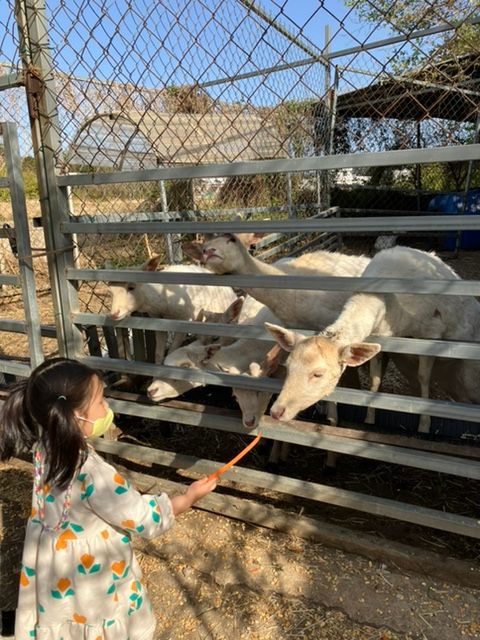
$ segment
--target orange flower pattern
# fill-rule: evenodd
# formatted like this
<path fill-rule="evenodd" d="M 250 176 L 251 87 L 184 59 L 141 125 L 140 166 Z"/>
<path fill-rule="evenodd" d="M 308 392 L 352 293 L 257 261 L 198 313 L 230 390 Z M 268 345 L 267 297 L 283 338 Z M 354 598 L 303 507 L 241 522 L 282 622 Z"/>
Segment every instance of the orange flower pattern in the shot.
<path fill-rule="evenodd" d="M 150 627 L 153 638 L 154 619 L 149 598 L 141 582 L 141 571 L 132 550 L 130 538 L 133 533 L 149 538 L 160 535 L 172 526 L 173 518 L 170 500 L 165 496 L 141 495 L 111 466 L 94 452 L 90 452 L 73 486 L 68 520 L 55 532 L 44 530 L 34 501 L 27 530 L 20 581 L 20 591 L 15 633 L 16 640 L 26 640 L 36 637 L 37 624 L 47 631 L 48 637 L 65 638 L 71 637 L 71 625 L 83 625 L 89 629 L 88 636 L 99 640 L 134 640 L 148 636 Z M 64 501 L 64 494 L 56 488 L 46 487 L 45 492 L 45 518 L 53 522 Z M 59 619 L 65 622 L 59 625 Z"/>

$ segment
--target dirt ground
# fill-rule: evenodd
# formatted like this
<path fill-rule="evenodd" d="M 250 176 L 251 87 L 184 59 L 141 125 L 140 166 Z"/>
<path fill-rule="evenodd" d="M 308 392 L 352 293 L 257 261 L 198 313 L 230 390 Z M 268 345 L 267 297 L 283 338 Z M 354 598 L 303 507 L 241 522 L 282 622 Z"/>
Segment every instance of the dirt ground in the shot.
<path fill-rule="evenodd" d="M 152 542 L 136 541 L 136 547 L 158 619 L 157 640 L 238 640 L 278 640 L 298 638 L 316 640 L 441 640 L 480 639 L 480 593 L 476 590 L 437 580 L 326 547 L 320 544 L 247 524 L 195 508 L 180 518 L 171 532 Z M 293 446 L 288 466 L 280 471 L 285 475 L 419 504 L 478 518 L 480 506 L 478 495 L 480 483 L 442 474 L 431 474 L 375 462 L 343 457 L 334 477 L 325 476 L 316 451 Z M 471 539 L 340 509 L 301 505 L 301 510 L 312 508 L 311 515 L 355 530 L 373 533 L 385 540 L 397 540 L 472 562 L 477 568 L 480 555 L 479 543 Z M 131 435 L 147 445 L 218 460 L 227 460 L 247 441 L 240 434 L 227 434 L 176 425 L 168 439 L 162 436 L 157 425 L 136 420 Z M 458 260 L 443 255 L 463 278 L 480 278 L 479 252 L 463 252 Z M 21 318 L 21 298 L 16 292 L 5 290 L 1 297 L 3 317 Z M 53 318 L 47 280 L 39 276 L 39 301 L 42 323 L 53 324 Z M 25 336 L 5 334 L 0 346 L 6 355 L 14 356 L 28 349 Z M 30 496 L 29 472 L 12 466 L 23 478 L 24 494 L 14 485 L 18 500 L 28 504 Z M 255 452 L 245 465 L 263 469 L 265 459 Z M 351 253 L 365 252 L 364 239 L 349 244 Z M 291 510 L 292 504 L 280 504 L 275 495 L 263 493 L 258 496 Z M 44 339 L 45 351 L 50 356 L 56 353 L 56 341 Z M 0 507 L 8 492 L 0 483 Z M 234 407 L 232 399 L 217 399 L 223 406 Z M 92 298 L 92 305 L 100 305 L 102 297 Z M 4 542 L 0 536 L 0 551 L 4 552 Z"/>
<path fill-rule="evenodd" d="M 148 587 L 158 618 L 157 640 L 203 640 L 209 638 L 216 640 L 275 640 L 297 638 L 316 640 L 455 640 L 480 637 L 480 607 L 478 591 L 436 581 L 424 576 L 405 573 L 395 568 L 280 533 L 253 527 L 195 509 L 181 517 L 170 532 L 152 542 L 137 544 Z"/>
<path fill-rule="evenodd" d="M 156 640 L 287 640 L 299 638 L 305 640 L 455 640 L 480 638 L 480 594 L 478 590 L 438 581 L 426 576 L 403 571 L 391 564 L 375 562 L 296 537 L 238 521 L 202 510 L 195 508 L 180 516 L 170 531 L 151 542 L 136 538 L 134 544 L 158 621 Z M 0 539 L 3 562 L 2 589 L 11 584 L 5 580 L 5 552 L 18 558 L 20 542 L 18 517 L 28 514 L 31 491 L 31 465 L 20 460 L 0 465 L 0 507 L 5 517 Z"/>

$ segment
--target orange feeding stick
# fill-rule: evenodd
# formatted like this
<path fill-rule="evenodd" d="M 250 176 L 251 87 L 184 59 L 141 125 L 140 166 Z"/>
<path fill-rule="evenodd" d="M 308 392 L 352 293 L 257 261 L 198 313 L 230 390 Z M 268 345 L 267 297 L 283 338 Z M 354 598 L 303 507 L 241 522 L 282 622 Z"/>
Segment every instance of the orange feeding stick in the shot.
<path fill-rule="evenodd" d="M 219 469 L 208 476 L 209 481 L 219 477 L 221 475 L 227 471 L 233 466 L 242 458 L 252 449 L 254 448 L 261 438 L 263 434 L 259 433 L 244 449 L 231 460 Z"/>

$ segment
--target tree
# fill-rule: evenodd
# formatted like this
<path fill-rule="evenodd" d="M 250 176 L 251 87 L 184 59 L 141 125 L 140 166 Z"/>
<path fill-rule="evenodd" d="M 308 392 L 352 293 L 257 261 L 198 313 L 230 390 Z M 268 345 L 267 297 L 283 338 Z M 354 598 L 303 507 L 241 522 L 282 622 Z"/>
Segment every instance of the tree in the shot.
<path fill-rule="evenodd" d="M 395 33 L 402 33 L 406 35 L 414 31 L 426 29 L 435 25 L 461 23 L 455 29 L 443 32 L 435 36 L 432 42 L 433 50 L 430 45 L 424 48 L 425 39 L 408 54 L 402 52 L 401 57 L 403 61 L 419 59 L 422 53 L 431 57 L 434 52 L 444 59 L 475 51 L 480 54 L 479 44 L 480 26 L 468 24 L 467 20 L 478 16 L 478 2 L 474 0 L 437 0 L 433 2 L 425 0 L 377 0 L 373 3 L 369 0 L 346 0 L 346 5 L 356 9 L 362 19 L 375 23 L 387 23 Z"/>
<path fill-rule="evenodd" d="M 451 29 L 412 40 L 406 44 L 396 45 L 395 54 L 385 66 L 383 75 L 389 78 L 401 76 L 407 79 L 406 87 L 415 87 L 415 83 L 428 87 L 439 86 L 460 89 L 464 86 L 472 90 L 471 79 L 478 77 L 478 60 L 480 56 L 480 25 L 469 24 L 468 20 L 478 16 L 479 6 L 476 0 L 376 0 L 346 0 L 346 4 L 356 10 L 362 19 L 375 24 L 387 24 L 395 34 L 404 34 L 407 38 L 412 32 L 443 24 L 452 25 Z M 431 147 L 473 142 L 474 126 L 470 119 L 463 121 L 457 119 L 456 102 L 460 93 L 453 93 L 435 97 L 431 100 L 450 100 L 452 120 L 441 120 L 437 118 L 424 119 L 421 130 L 422 146 Z M 385 120 L 380 120 L 377 133 L 384 137 L 386 150 L 416 146 L 416 135 L 410 121 L 400 121 L 388 120 L 388 112 Z M 431 172 L 424 172 L 424 176 L 430 175 L 436 178 L 430 184 L 423 179 L 423 188 L 463 188 L 467 170 L 467 163 L 444 164 Z M 394 133 L 392 136 L 385 127 L 389 123 Z M 476 107 L 475 100 L 471 98 L 473 114 Z M 468 101 L 470 96 L 466 94 L 462 97 Z"/>

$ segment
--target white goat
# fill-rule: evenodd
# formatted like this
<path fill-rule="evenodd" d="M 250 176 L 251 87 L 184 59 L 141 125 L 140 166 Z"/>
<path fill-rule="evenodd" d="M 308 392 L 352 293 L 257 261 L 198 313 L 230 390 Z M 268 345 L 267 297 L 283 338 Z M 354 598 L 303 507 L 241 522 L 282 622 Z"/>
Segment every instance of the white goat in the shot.
<path fill-rule="evenodd" d="M 266 410 L 271 398 L 273 394 L 268 391 L 255 390 L 242 388 L 232 388 L 232 392 L 242 412 L 242 422 L 246 429 L 250 430 L 257 427 Z M 248 371 L 248 375 L 255 378 L 264 377 L 284 377 L 285 373 L 280 366 L 284 354 L 278 344 L 268 350 L 264 358 L 260 363 L 254 361 L 249 364 Z"/>
<path fill-rule="evenodd" d="M 327 276 L 361 276 L 371 259 L 364 256 L 353 256 L 337 252 L 319 251 L 308 253 L 295 258 L 273 264 L 268 264 L 250 255 L 247 248 L 260 238 L 262 234 L 225 234 L 210 239 L 202 243 L 187 243 L 183 245 L 184 252 L 202 263 L 210 270 L 218 274 L 230 273 L 252 275 L 292 275 Z M 312 290 L 283 289 L 279 290 L 264 288 L 245 288 L 246 292 L 270 308 L 288 327 L 321 330 L 337 317 L 349 296 L 348 292 Z M 378 363 L 371 362 L 371 391 L 377 391 L 380 383 Z M 328 407 L 328 419 L 332 424 L 337 422 L 336 407 L 329 402 Z M 374 410 L 369 408 L 366 419 L 367 423 L 374 423 Z"/>
<path fill-rule="evenodd" d="M 242 415 L 242 422 L 245 428 L 249 431 L 258 427 L 260 421 L 264 415 L 273 394 L 268 391 L 254 390 L 242 388 L 232 388 L 232 392 L 240 408 Z M 283 358 L 283 353 L 279 345 L 276 345 L 268 351 L 261 363 L 255 362 L 250 363 L 248 371 L 248 375 L 255 378 L 264 377 L 282 378 L 286 375 L 281 366 L 281 362 Z M 284 461 L 287 459 L 289 451 L 289 443 L 274 440 L 269 457 L 269 463 L 276 466 L 280 460 Z"/>
<path fill-rule="evenodd" d="M 347 276 L 361 276 L 371 259 L 364 256 L 353 256 L 335 252 L 319 251 L 308 253 L 283 263 L 268 264 L 250 255 L 247 247 L 260 237 L 253 234 L 224 234 L 202 243 L 185 243 L 182 248 L 184 252 L 202 263 L 211 271 L 218 274 L 275 275 Z M 275 315 L 289 327 L 321 330 L 337 317 L 349 296 L 347 292 L 290 289 L 246 288 L 246 292 L 270 308 Z"/>
<path fill-rule="evenodd" d="M 358 293 L 350 298 L 337 320 L 319 335 L 307 338 L 290 330 L 270 324 L 266 325 L 281 346 L 291 353 L 287 360 L 287 374 L 283 388 L 271 410 L 271 415 L 276 419 L 289 420 L 302 410 L 329 395 L 335 388 L 346 366 L 358 366 L 376 355 L 380 349 L 380 345 L 362 342 L 370 335 L 459 340 L 478 340 L 480 336 L 480 305 L 473 296 L 448 296 L 404 294 L 368 294 Z M 364 273 L 364 277 L 394 277 L 451 280 L 460 277 L 435 254 L 405 247 L 395 247 L 380 252 L 373 258 Z M 456 365 L 464 385 L 461 396 L 462 401 L 478 402 L 479 397 L 478 385 L 480 362 L 466 361 Z M 435 357 L 419 356 L 418 379 L 423 399 L 429 397 L 430 378 Z M 428 432 L 430 422 L 428 416 L 420 416 L 419 431 Z"/>
<path fill-rule="evenodd" d="M 152 317 L 182 320 L 193 320 L 198 317 L 202 310 L 206 313 L 223 311 L 238 298 L 231 287 L 206 287 L 202 285 L 147 283 L 110 283 L 109 287 L 111 295 L 110 317 L 115 320 L 120 320 L 136 311 L 145 313 Z M 156 340 L 155 363 L 163 363 L 167 339 L 167 332 L 159 330 L 156 334 Z M 164 268 L 164 272 L 175 273 L 209 273 L 205 268 L 195 265 L 169 265 Z M 154 256 L 136 269 L 147 271 L 155 271 L 159 265 L 160 256 Z M 186 335 L 177 333 L 169 350 L 173 350 L 181 345 Z"/>
<path fill-rule="evenodd" d="M 205 344 L 205 340 L 199 339 L 192 343 L 181 347 L 169 353 L 164 360 L 164 365 L 195 369 L 202 368 L 202 362 L 212 356 L 222 347 L 222 355 L 227 356 L 224 364 L 227 368 L 238 365 L 241 369 L 236 368 L 236 372 L 245 371 L 252 359 L 256 356 L 263 357 L 264 350 L 268 350 L 272 343 L 250 339 L 235 340 L 231 345 L 226 345 L 224 339 L 214 346 Z M 242 324 L 263 325 L 265 321 L 271 321 L 275 317 L 268 308 L 249 296 L 247 296 L 242 306 L 238 316 L 231 317 L 232 306 L 226 313 L 223 322 L 227 323 L 236 322 Z M 157 402 L 180 395 L 191 389 L 202 386 L 202 383 L 185 380 L 165 379 L 154 379 L 147 389 L 147 393 L 151 400 Z"/>

